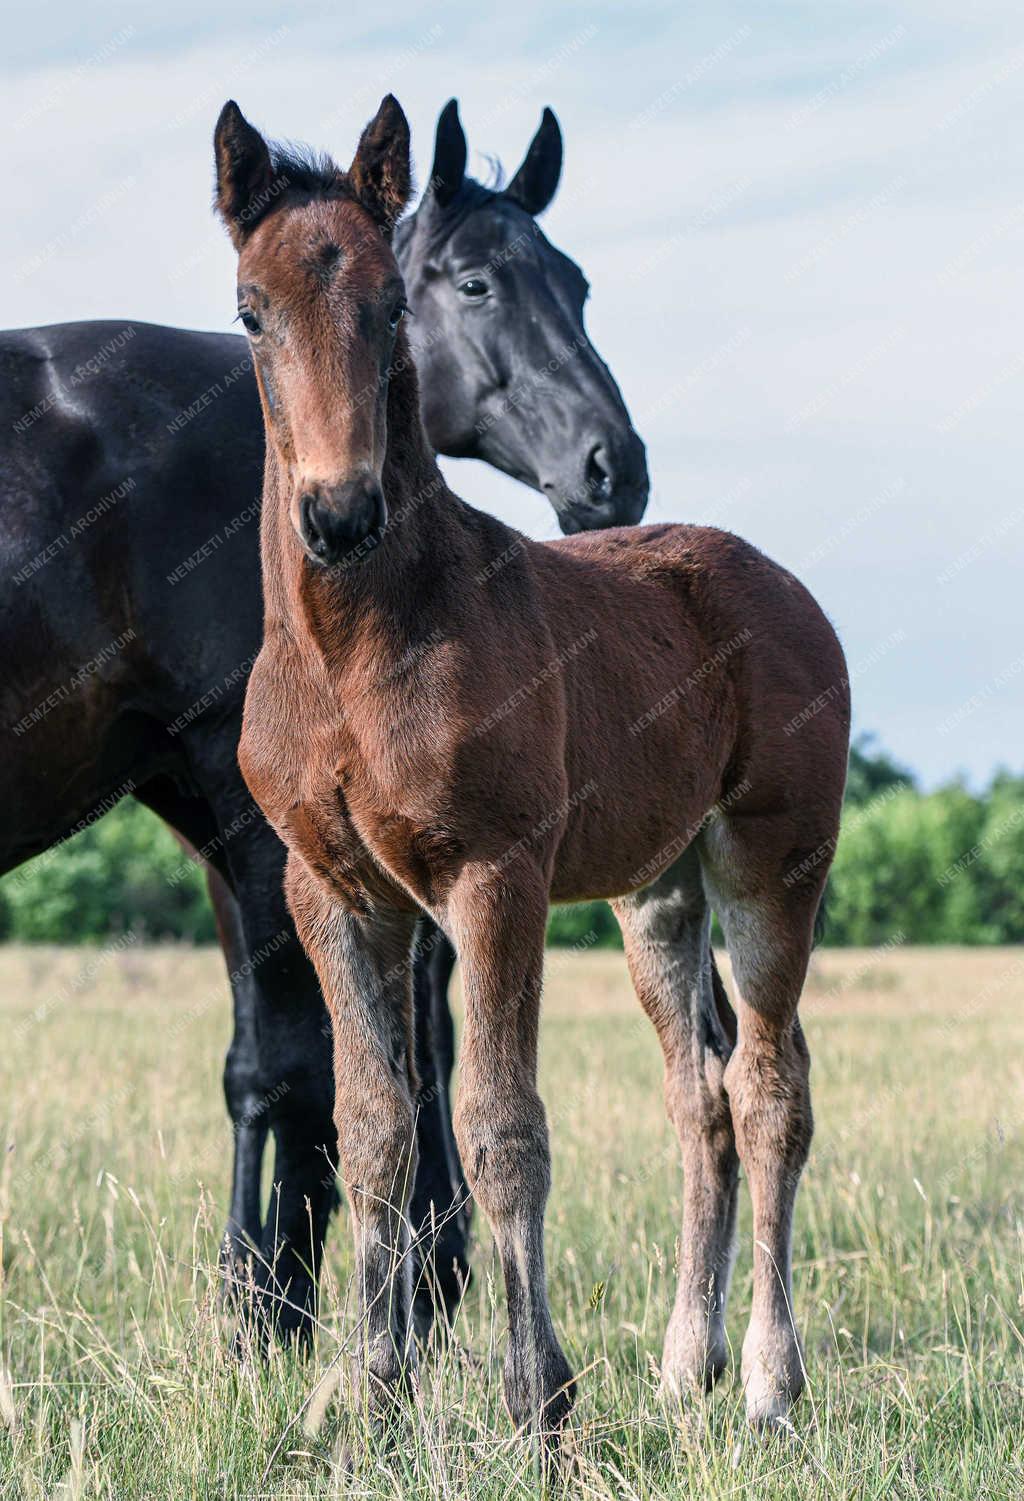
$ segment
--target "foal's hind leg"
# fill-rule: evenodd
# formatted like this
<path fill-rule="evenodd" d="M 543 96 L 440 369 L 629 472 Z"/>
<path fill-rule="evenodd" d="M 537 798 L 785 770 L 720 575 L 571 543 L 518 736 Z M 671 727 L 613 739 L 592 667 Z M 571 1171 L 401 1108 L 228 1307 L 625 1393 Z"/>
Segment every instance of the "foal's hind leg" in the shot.
<path fill-rule="evenodd" d="M 731 1046 L 716 1000 L 710 943 L 710 915 L 696 852 L 690 850 L 652 886 L 613 905 L 623 933 L 630 971 L 638 996 L 657 1030 L 664 1054 L 666 1106 L 679 1137 L 684 1167 L 683 1213 L 677 1293 L 663 1348 L 662 1373 L 666 1390 L 677 1396 L 693 1389 L 708 1389 L 728 1362 L 724 1318 L 733 1251 L 738 1169 L 732 1121 L 723 1080 Z"/>
<path fill-rule="evenodd" d="M 792 878 L 794 859 L 791 827 L 783 820 L 749 816 L 715 821 L 701 839 L 701 856 L 710 897 L 722 923 L 730 953 L 737 998 L 738 1040 L 724 1074 L 740 1158 L 750 1185 L 754 1220 L 754 1282 L 751 1320 L 743 1343 L 742 1369 L 749 1420 L 757 1426 L 772 1427 L 783 1421 L 804 1384 L 804 1364 L 794 1318 L 791 1273 L 792 1219 L 799 1178 L 809 1150 L 813 1127 L 809 1085 L 809 1055 L 796 1012 L 811 950 L 813 925 L 827 869 L 827 860 L 809 876 Z"/>

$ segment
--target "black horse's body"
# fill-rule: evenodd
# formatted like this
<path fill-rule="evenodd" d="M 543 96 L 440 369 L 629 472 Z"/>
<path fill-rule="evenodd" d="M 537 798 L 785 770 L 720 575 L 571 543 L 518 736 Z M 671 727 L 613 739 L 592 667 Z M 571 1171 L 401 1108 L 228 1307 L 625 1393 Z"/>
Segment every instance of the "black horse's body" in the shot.
<path fill-rule="evenodd" d="M 334 1194 L 331 1052 L 320 991 L 287 912 L 281 884 L 285 851 L 249 798 L 235 761 L 246 681 L 263 632 L 257 519 L 263 469 L 263 427 L 247 344 L 241 337 L 113 322 L 61 325 L 0 336 L 0 566 L 6 583 L 0 593 L 0 745 L 7 793 L 0 823 L 0 874 L 53 846 L 130 793 L 152 808 L 202 853 L 226 884 L 216 908 L 234 991 L 235 1031 L 225 1070 L 225 1091 L 236 1134 L 230 1232 L 235 1248 L 258 1247 L 258 1275 L 283 1330 L 308 1327 L 322 1243 Z M 614 382 L 583 336 L 580 272 L 545 241 L 533 221 L 557 184 L 562 144 L 549 114 L 505 195 L 463 181 L 465 144 L 453 104 L 440 118 L 432 189 L 400 241 L 407 283 L 421 290 L 416 339 L 429 431 L 442 450 L 475 453 L 545 490 L 567 530 L 639 518 L 648 492 L 643 453 Z M 444 994 L 452 959 L 446 943 L 424 934 L 416 973 L 421 1165 L 413 1212 L 449 1203 L 457 1172 L 446 1105 L 452 1031 Z M 447 1300 L 458 1294 L 453 1268 L 464 1266 L 464 1221 L 456 1215 L 441 1234 L 435 1265 Z M 267 1129 L 275 1133 L 275 1201 L 264 1225 L 258 1197 Z M 576 343 L 574 354 L 523 394 L 547 347 L 564 347 L 567 328 Z M 515 367 L 517 318 L 529 326 L 534 343 Z M 535 433 L 550 429 L 550 465 Z M 532 286 L 538 312 L 526 317 Z M 548 414 L 531 428 L 530 409 Z M 521 240 L 507 260 L 510 232 Z"/>

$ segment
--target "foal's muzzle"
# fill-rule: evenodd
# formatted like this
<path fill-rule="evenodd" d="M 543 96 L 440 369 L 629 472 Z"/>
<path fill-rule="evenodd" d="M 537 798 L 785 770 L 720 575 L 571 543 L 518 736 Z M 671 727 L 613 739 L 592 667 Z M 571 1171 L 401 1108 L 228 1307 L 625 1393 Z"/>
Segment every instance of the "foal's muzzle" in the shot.
<path fill-rule="evenodd" d="M 312 489 L 303 494 L 299 508 L 299 533 L 310 560 L 325 566 L 358 562 L 370 554 L 380 542 L 387 520 L 386 506 L 380 485 L 369 475 L 329 489 Z"/>

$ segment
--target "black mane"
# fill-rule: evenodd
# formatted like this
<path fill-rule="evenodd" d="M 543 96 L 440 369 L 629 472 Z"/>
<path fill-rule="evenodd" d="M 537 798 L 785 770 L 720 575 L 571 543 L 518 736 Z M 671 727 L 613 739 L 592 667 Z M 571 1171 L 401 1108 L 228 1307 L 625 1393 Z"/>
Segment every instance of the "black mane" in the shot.
<path fill-rule="evenodd" d="M 459 223 L 473 212 L 500 198 L 502 194 L 500 187 L 489 187 L 470 177 L 464 177 L 460 187 L 450 200 L 442 206 L 427 190 L 414 212 L 400 221 L 395 230 L 396 249 L 405 242 L 416 224 L 429 224 L 428 240 L 442 240 L 448 237 Z"/>
<path fill-rule="evenodd" d="M 328 197 L 348 194 L 348 177 L 328 153 L 316 151 L 306 146 L 290 142 L 271 142 L 269 148 L 275 183 L 279 181 L 292 193 L 307 197 Z"/>
<path fill-rule="evenodd" d="M 329 153 L 315 150 L 301 143 L 289 142 L 269 142 L 274 184 L 278 189 L 257 214 L 249 218 L 249 229 L 285 200 L 347 197 L 352 195 L 347 172 L 338 165 Z M 442 208 L 426 194 L 413 214 L 407 215 L 396 228 L 396 240 L 401 240 L 411 229 L 413 221 L 429 201 L 431 222 L 437 226 L 438 234 L 449 235 L 454 226 L 470 214 L 501 197 L 504 176 L 500 163 L 495 159 L 491 161 L 493 182 L 488 185 L 466 175 L 457 192 Z"/>

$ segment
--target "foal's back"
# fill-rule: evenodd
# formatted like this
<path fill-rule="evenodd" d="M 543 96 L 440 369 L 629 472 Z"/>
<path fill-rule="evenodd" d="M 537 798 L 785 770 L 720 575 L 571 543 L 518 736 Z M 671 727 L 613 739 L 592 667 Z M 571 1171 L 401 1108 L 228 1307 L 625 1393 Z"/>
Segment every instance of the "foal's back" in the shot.
<path fill-rule="evenodd" d="M 552 895 L 557 899 L 622 892 L 646 883 L 661 863 L 667 826 L 679 844 L 690 843 L 711 807 L 724 803 L 732 813 L 785 814 L 788 820 L 820 827 L 820 811 L 836 807 L 841 796 L 843 756 L 834 753 L 849 731 L 848 687 L 843 655 L 832 627 L 805 587 L 745 540 L 715 528 L 659 524 L 530 545 L 530 556 L 566 694 L 565 760 L 568 816 Z M 600 869 L 599 893 L 591 873 Z"/>

